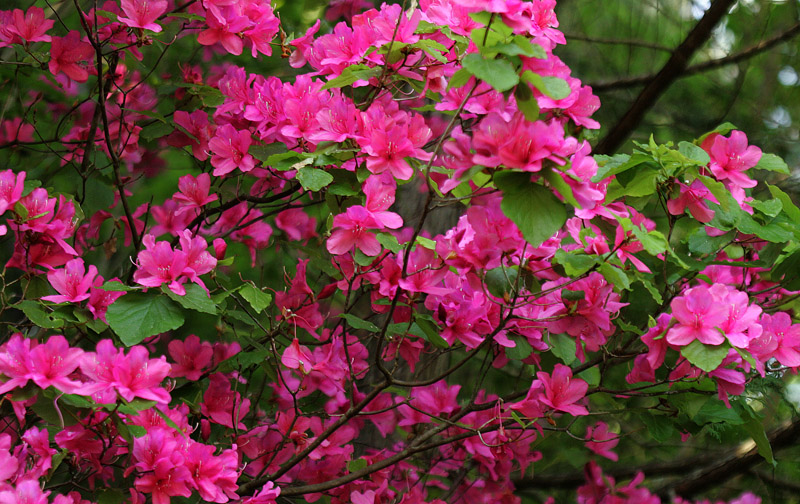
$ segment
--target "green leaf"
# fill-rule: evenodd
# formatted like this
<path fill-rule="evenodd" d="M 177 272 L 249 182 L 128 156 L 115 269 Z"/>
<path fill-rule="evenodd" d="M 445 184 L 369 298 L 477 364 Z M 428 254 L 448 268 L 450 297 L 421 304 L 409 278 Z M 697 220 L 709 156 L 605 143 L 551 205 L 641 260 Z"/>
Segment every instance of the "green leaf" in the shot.
<path fill-rule="evenodd" d="M 439 326 L 430 315 L 417 314 L 409 332 L 424 339 L 436 347 L 444 349 L 451 347 L 447 342 L 439 333 Z"/>
<path fill-rule="evenodd" d="M 485 272 L 484 283 L 491 294 L 499 298 L 503 298 L 505 294 L 512 292 L 518 273 L 516 269 L 500 267 Z"/>
<path fill-rule="evenodd" d="M 730 347 L 726 344 L 713 346 L 704 344 L 695 339 L 692 343 L 681 349 L 681 354 L 693 365 L 706 372 L 710 372 L 717 369 L 727 355 Z"/>
<path fill-rule="evenodd" d="M 399 244 L 398 240 L 394 235 L 387 233 L 377 233 L 376 237 L 379 243 L 385 248 L 389 250 L 393 253 L 399 252 L 403 247 Z"/>
<path fill-rule="evenodd" d="M 565 273 L 571 277 L 576 277 L 585 273 L 595 266 L 597 261 L 595 257 L 590 256 L 580 251 L 576 252 L 568 252 L 561 248 L 556 251 L 555 258 L 556 262 L 564 267 Z"/>
<path fill-rule="evenodd" d="M 773 197 L 781 201 L 783 211 L 796 225 L 800 225 L 800 210 L 793 202 L 790 196 L 782 190 L 779 187 L 767 184 L 768 189 Z"/>
<path fill-rule="evenodd" d="M 126 292 L 134 290 L 137 290 L 137 288 L 125 285 L 119 281 L 107 281 L 102 284 L 100 288 L 107 291 L 120 292 Z"/>
<path fill-rule="evenodd" d="M 461 68 L 453 74 L 448 83 L 447 90 L 455 88 L 459 88 L 465 85 L 469 80 L 472 75 L 467 69 Z"/>
<path fill-rule="evenodd" d="M 165 296 L 156 294 L 152 291 L 147 293 L 129 293 L 116 300 L 108 309 L 106 317 L 112 329 L 126 346 L 136 345 L 148 337 L 181 327 L 185 321 L 181 308 Z"/>
<path fill-rule="evenodd" d="M 631 284 L 630 279 L 627 274 L 619 268 L 612 265 L 607 262 L 600 264 L 599 272 L 605 277 L 607 281 L 615 286 L 620 290 L 630 290 Z"/>
<path fill-rule="evenodd" d="M 567 218 L 567 212 L 565 207 L 551 191 L 541 185 L 531 182 L 529 173 L 511 172 L 499 172 L 494 175 L 495 186 L 503 192 L 501 207 L 504 214 L 516 224 L 527 241 L 533 245 L 538 246 L 551 237 L 563 226 Z"/>
<path fill-rule="evenodd" d="M 772 447 L 766 434 L 763 421 L 749 406 L 745 408 L 737 402 L 735 405 L 743 410 L 741 416 L 745 418 L 742 426 L 751 437 L 756 444 L 759 454 L 769 463 L 774 465 L 775 463 Z"/>
<path fill-rule="evenodd" d="M 379 76 L 382 72 L 382 67 L 369 67 L 363 64 L 355 64 L 344 69 L 339 76 L 327 82 L 321 89 L 325 90 L 333 88 L 339 88 L 350 85 L 360 80 L 369 80 L 370 78 Z"/>
<path fill-rule="evenodd" d="M 489 84 L 496 90 L 500 92 L 506 91 L 514 87 L 519 81 L 519 77 L 513 66 L 509 61 L 498 59 L 486 59 L 479 54 L 474 53 L 466 55 L 462 60 L 463 67 L 477 78 Z"/>
<path fill-rule="evenodd" d="M 245 283 L 239 291 L 239 293 L 250 305 L 257 313 L 261 313 L 264 309 L 270 305 L 272 301 L 272 294 L 264 292 L 253 285 L 249 283 Z"/>
<path fill-rule="evenodd" d="M 371 322 L 362 319 L 352 314 L 346 313 L 339 316 L 347 321 L 348 325 L 355 329 L 365 330 L 371 332 L 375 333 L 380 332 L 380 328 Z"/>
<path fill-rule="evenodd" d="M 530 356 L 533 351 L 532 347 L 526 337 L 521 336 L 511 338 L 516 345 L 515 347 L 506 347 L 505 350 L 507 357 L 512 360 L 522 360 Z"/>
<path fill-rule="evenodd" d="M 522 80 L 532 85 L 543 94 L 555 100 L 559 100 L 568 97 L 571 93 L 571 89 L 565 80 L 557 77 L 547 76 L 542 76 L 527 69 L 522 75 Z"/>
<path fill-rule="evenodd" d="M 361 458 L 348 461 L 347 466 L 348 472 L 352 473 L 364 469 L 368 466 L 368 460 Z"/>
<path fill-rule="evenodd" d="M 288 150 L 286 145 L 280 142 L 276 142 L 265 145 L 251 145 L 248 151 L 254 158 L 265 162 L 272 156 L 276 154 L 286 153 Z"/>
<path fill-rule="evenodd" d="M 772 171 L 788 175 L 791 173 L 787 164 L 783 159 L 776 155 L 767 153 L 762 155 L 758 163 L 754 168 L 763 170 Z"/>
<path fill-rule="evenodd" d="M 415 242 L 421 246 L 430 250 L 436 250 L 436 242 L 428 238 L 418 235 Z"/>
<path fill-rule="evenodd" d="M 28 318 L 32 323 L 42 328 L 53 329 L 62 327 L 65 323 L 64 319 L 56 316 L 52 313 L 47 312 L 42 305 L 37 302 L 29 300 L 25 300 L 14 306 L 21 310 Z"/>
<path fill-rule="evenodd" d="M 538 119 L 540 110 L 538 104 L 529 87 L 524 84 L 516 85 L 515 92 L 515 96 L 518 109 L 523 112 L 524 115 L 527 120 L 532 122 Z"/>
<path fill-rule="evenodd" d="M 639 416 L 647 428 L 647 432 L 657 443 L 663 443 L 669 440 L 674 435 L 675 431 L 672 421 L 663 415 L 654 415 L 650 413 L 645 413 Z"/>
<path fill-rule="evenodd" d="M 552 353 L 567 365 L 572 364 L 576 359 L 576 354 L 577 348 L 575 339 L 565 334 L 551 334 L 549 338 L 549 343 Z"/>
<path fill-rule="evenodd" d="M 664 252 L 669 249 L 669 244 L 663 234 L 658 231 L 649 231 L 649 232 L 638 226 L 633 226 L 633 233 L 643 246 L 646 251 L 652 255 L 657 255 Z"/>
<path fill-rule="evenodd" d="M 706 166 L 710 161 L 710 156 L 700 147 L 692 143 L 684 141 L 681 141 L 678 145 L 679 152 L 689 159 L 695 162 L 699 166 Z"/>
<path fill-rule="evenodd" d="M 742 425 L 744 421 L 734 408 L 729 408 L 721 401 L 715 397 L 710 397 L 702 406 L 692 418 L 695 423 L 699 425 L 704 425 L 710 423 L 723 423 L 727 425 Z"/>
<path fill-rule="evenodd" d="M 209 314 L 217 314 L 217 307 L 203 288 L 199 284 L 192 283 L 185 286 L 186 294 L 183 296 L 177 295 L 164 285 L 162 285 L 162 291 L 173 300 L 185 308 Z"/>
<path fill-rule="evenodd" d="M 601 375 L 600 370 L 598 366 L 593 366 L 577 374 L 577 377 L 582 379 L 587 382 L 588 385 L 593 387 L 599 385 L 601 379 Z"/>
<path fill-rule="evenodd" d="M 333 182 L 333 176 L 324 170 L 305 166 L 299 169 L 296 178 L 304 189 L 315 192 L 320 190 Z"/>

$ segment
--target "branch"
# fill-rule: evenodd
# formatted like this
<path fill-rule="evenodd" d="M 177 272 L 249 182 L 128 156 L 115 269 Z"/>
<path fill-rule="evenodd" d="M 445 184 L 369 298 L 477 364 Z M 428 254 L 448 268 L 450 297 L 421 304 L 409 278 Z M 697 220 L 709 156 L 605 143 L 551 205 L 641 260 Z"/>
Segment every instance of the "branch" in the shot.
<path fill-rule="evenodd" d="M 710 37 L 713 29 L 725 15 L 736 0 L 714 0 L 710 7 L 681 44 L 675 50 L 665 65 L 644 88 L 629 109 L 593 151 L 597 154 L 609 154 L 616 151 L 658 99 L 680 75 L 684 73 L 692 56 Z"/>
<path fill-rule="evenodd" d="M 707 489 L 718 486 L 738 475 L 748 471 L 753 466 L 760 462 L 762 458 L 758 451 L 757 447 L 753 445 L 745 454 L 739 448 L 712 467 L 707 467 L 661 489 L 657 493 L 661 494 L 672 493 L 687 499 L 702 492 Z M 795 445 L 800 435 L 800 419 L 794 419 L 793 421 L 771 432 L 768 437 L 774 452 Z"/>
<path fill-rule="evenodd" d="M 687 499 L 709 488 L 719 486 L 728 480 L 750 470 L 756 464 L 762 460 L 757 448 L 749 442 L 740 445 L 726 454 L 704 454 L 670 462 L 634 467 L 625 467 L 613 468 L 603 472 L 607 475 L 619 479 L 631 478 L 641 471 L 648 477 L 681 475 L 682 478 L 659 489 L 656 493 L 663 496 L 673 493 Z M 514 485 L 518 490 L 542 488 L 554 488 L 573 489 L 585 483 L 585 476 L 581 473 L 564 475 L 543 473 L 527 478 L 514 479 Z M 771 432 L 768 436 L 770 444 L 774 452 L 794 445 L 800 435 L 800 419 L 797 419 Z"/>
<path fill-rule="evenodd" d="M 678 78 L 689 76 L 718 68 L 722 66 L 739 63 L 768 50 L 779 44 L 789 41 L 800 33 L 800 23 L 796 23 L 788 29 L 772 37 L 739 52 L 728 56 L 699 63 L 688 67 Z M 618 89 L 623 89 L 646 84 L 654 79 L 657 74 L 641 75 L 610 81 L 589 84 L 595 92 L 600 92 Z"/>

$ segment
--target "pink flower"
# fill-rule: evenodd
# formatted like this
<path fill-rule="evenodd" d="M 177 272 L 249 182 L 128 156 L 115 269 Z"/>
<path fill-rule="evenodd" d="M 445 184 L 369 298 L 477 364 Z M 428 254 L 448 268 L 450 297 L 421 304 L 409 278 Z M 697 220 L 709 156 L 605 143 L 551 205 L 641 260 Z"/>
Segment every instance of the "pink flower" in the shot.
<path fill-rule="evenodd" d="M 216 423 L 232 429 L 236 423 L 238 429 L 244 429 L 246 425 L 242 421 L 249 411 L 250 405 L 250 399 L 242 400 L 241 393 L 232 391 L 230 381 L 221 372 L 210 375 L 209 385 L 205 392 L 201 406 L 201 413 Z"/>
<path fill-rule="evenodd" d="M 679 323 L 667 332 L 666 339 L 669 344 L 684 346 L 689 344 L 696 339 L 705 344 L 718 345 L 725 341 L 725 336 L 719 331 L 718 327 L 728 319 L 728 314 L 726 306 L 720 304 L 708 287 L 698 286 L 685 291 L 683 295 L 675 298 L 671 303 L 672 313 Z"/>
<path fill-rule="evenodd" d="M 289 369 L 298 369 L 302 371 L 302 373 L 307 374 L 313 369 L 315 360 L 313 356 L 307 347 L 299 345 L 299 340 L 295 337 L 291 344 L 285 349 L 280 362 Z"/>
<path fill-rule="evenodd" d="M 166 12 L 168 5 L 167 0 L 121 0 L 121 8 L 126 16 L 119 16 L 118 20 L 129 27 L 149 30 L 157 33 L 162 31 L 162 27 L 156 22 L 159 17 Z"/>
<path fill-rule="evenodd" d="M 68 33 L 66 37 L 52 37 L 52 42 L 49 65 L 50 72 L 55 75 L 61 72 L 65 73 L 69 78 L 78 82 L 87 82 L 89 73 L 80 63 L 85 61 L 94 55 L 94 49 L 91 44 L 82 40 L 79 33 L 74 30 Z"/>
<path fill-rule="evenodd" d="M 217 129 L 215 136 L 209 140 L 209 148 L 213 155 L 211 159 L 211 163 L 215 168 L 213 172 L 213 176 L 221 176 L 231 172 L 238 167 L 243 172 L 248 172 L 255 167 L 255 159 L 247 152 L 252 142 L 252 138 L 250 132 L 246 130 L 240 131 L 235 128 L 230 124 L 225 124 Z"/>
<path fill-rule="evenodd" d="M 210 175 L 206 173 L 202 173 L 196 177 L 189 174 L 180 177 L 178 183 L 179 193 L 175 193 L 172 199 L 177 202 L 180 206 L 177 213 L 182 213 L 188 210 L 197 208 L 198 209 L 218 199 L 217 194 L 209 195 L 211 181 L 210 180 Z"/>
<path fill-rule="evenodd" d="M 326 243 L 327 249 L 331 254 L 338 255 L 344 254 L 355 247 L 368 256 L 376 256 L 382 249 L 374 234 L 367 230 L 374 229 L 381 229 L 385 226 L 376 218 L 374 214 L 362 206 L 356 205 L 347 208 L 346 212 L 335 216 L 333 222 L 335 229 Z"/>
<path fill-rule="evenodd" d="M 47 273 L 48 280 L 53 287 L 61 295 L 53 295 L 41 297 L 45 300 L 57 303 L 77 303 L 86 299 L 90 298 L 89 290 L 97 273 L 97 269 L 94 265 L 90 265 L 87 273 L 85 270 L 83 259 L 77 258 L 66 263 L 65 268 L 52 270 Z"/>
<path fill-rule="evenodd" d="M 4 486 L 4 490 L 0 491 L 0 503 L 7 504 L 48 504 L 48 496 L 51 491 L 42 492 L 38 479 L 24 479 L 15 483 L 16 487 Z"/>
<path fill-rule="evenodd" d="M 4 171 L 0 172 L 0 216 L 8 209 L 12 207 L 21 198 L 24 187 L 24 181 L 26 176 L 26 172 L 21 172 L 15 175 L 13 171 L 9 169 Z"/>
<path fill-rule="evenodd" d="M 762 153 L 761 149 L 755 146 L 747 146 L 747 136 L 742 131 L 733 131 L 728 139 L 720 135 L 715 137 L 709 149 L 707 148 L 708 138 L 703 146 L 709 152 L 711 159 L 709 167 L 714 175 L 718 180 L 729 180 L 733 185 L 743 188 L 750 188 L 756 186 L 756 181 L 746 175 L 745 171 L 755 166 L 761 158 Z"/>
<path fill-rule="evenodd" d="M 51 37 L 45 33 L 54 26 L 54 20 L 49 19 L 45 19 L 44 10 L 39 7 L 31 7 L 25 12 L 19 9 L 14 9 L 13 14 L 13 23 L 7 28 L 9 32 L 17 35 L 26 42 L 51 42 Z"/>
<path fill-rule="evenodd" d="M 161 459 L 155 465 L 152 472 L 147 473 L 136 479 L 134 482 L 136 489 L 142 492 L 151 494 L 153 504 L 170 504 L 170 497 L 176 496 L 191 497 L 191 490 L 188 485 L 192 482 L 188 469 L 182 466 L 177 467 L 167 459 Z"/>
<path fill-rule="evenodd" d="M 148 287 L 159 287 L 168 282 L 170 290 L 179 295 L 185 295 L 185 289 L 177 280 L 183 273 L 187 265 L 187 254 L 182 251 L 174 251 L 167 241 L 155 242 L 153 235 L 147 234 L 142 241 L 145 246 L 145 250 L 139 252 L 138 261 L 138 266 L 133 278 L 135 282 Z"/>
<path fill-rule="evenodd" d="M 556 364 L 553 370 L 552 376 L 544 372 L 538 372 L 537 377 L 542 383 L 544 389 L 539 398 L 540 402 L 551 407 L 556 410 L 565 412 L 575 416 L 588 415 L 588 410 L 583 406 L 575 404 L 584 397 L 588 389 L 588 385 L 584 380 L 573 378 L 572 370 L 567 366 L 560 364 Z"/>
<path fill-rule="evenodd" d="M 185 452 L 185 465 L 192 477 L 193 486 L 197 488 L 202 500 L 208 502 L 224 503 L 232 499 L 237 499 L 236 491 L 238 487 L 236 482 L 238 478 L 238 457 L 235 444 L 233 449 L 224 450 L 219 456 L 214 456 L 215 447 L 196 442 L 191 442 Z"/>
<path fill-rule="evenodd" d="M 87 307 L 93 315 L 95 319 L 100 319 L 107 324 L 106 316 L 107 308 L 120 297 L 126 293 L 124 292 L 107 290 L 100 288 L 103 284 L 104 280 L 102 276 L 98 275 L 95 279 L 90 290 L 90 295 Z M 120 281 L 116 278 L 113 278 L 112 281 Z"/>
<path fill-rule="evenodd" d="M 280 488 L 275 486 L 273 482 L 267 482 L 258 493 L 251 497 L 244 497 L 241 504 L 276 504 L 276 500 L 280 494 Z"/>
<path fill-rule="evenodd" d="M 594 426 L 587 427 L 586 438 L 587 440 L 585 444 L 590 450 L 599 455 L 614 461 L 618 461 L 618 455 L 612 451 L 619 441 L 619 437 L 614 433 L 609 431 L 608 425 L 603 422 L 598 422 Z"/>
<path fill-rule="evenodd" d="M 171 341 L 168 346 L 168 351 L 170 355 L 176 363 L 171 366 L 170 377 L 185 377 L 190 381 L 198 381 L 202 375 L 203 369 L 210 364 L 213 356 L 213 348 L 209 342 L 202 341 L 195 335 L 189 335 L 184 341 L 176 340 Z"/>
<path fill-rule="evenodd" d="M 124 355 L 121 349 L 115 362 L 113 371 L 114 381 L 114 387 L 122 398 L 130 402 L 136 397 L 164 404 L 168 403 L 170 399 L 169 393 L 163 388 L 159 386 L 169 373 L 171 368 L 163 355 L 157 359 L 149 359 L 149 353 L 145 347 L 138 345 L 130 349 L 128 355 Z"/>
<path fill-rule="evenodd" d="M 719 204 L 717 200 L 699 179 L 695 179 L 690 186 L 680 183 L 678 184 L 680 188 L 680 196 L 676 199 L 672 199 L 667 202 L 667 206 L 670 214 L 675 215 L 682 215 L 687 206 L 691 215 L 700 222 L 706 223 L 712 220 L 714 216 L 714 212 L 708 208 L 707 201 Z"/>
<path fill-rule="evenodd" d="M 78 348 L 71 348 L 65 338 L 60 335 L 50 336 L 46 343 L 38 345 L 30 351 L 30 370 L 29 377 L 42 389 L 52 386 L 67 393 L 75 393 L 80 389 L 81 384 L 67 378 L 78 368 L 84 351 Z"/>

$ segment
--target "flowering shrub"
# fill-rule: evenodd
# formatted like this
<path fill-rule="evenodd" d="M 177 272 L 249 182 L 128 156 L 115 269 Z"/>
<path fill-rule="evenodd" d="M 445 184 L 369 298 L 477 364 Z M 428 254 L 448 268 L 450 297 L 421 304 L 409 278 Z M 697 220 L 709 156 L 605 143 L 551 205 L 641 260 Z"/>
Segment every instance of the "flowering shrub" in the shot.
<path fill-rule="evenodd" d="M 555 1 L 420 0 L 411 7 L 332 1 L 326 19 L 347 18 L 324 30 L 320 22 L 292 37 L 267 0 L 109 0 L 60 12 L 33 6 L 0 12 L 0 44 L 15 64 L 3 67 L 4 87 L 13 79 L 0 124 L 0 210 L 3 253 L 0 364 L 3 424 L 0 432 L 0 503 L 202 502 L 265 504 L 281 502 L 378 503 L 521 502 L 525 476 L 557 461 L 564 445 L 587 475 L 575 498 L 582 503 L 663 502 L 640 473 L 623 485 L 602 471 L 600 457 L 639 465 L 621 447 L 727 427 L 754 440 L 764 459 L 773 459 L 752 384 L 800 367 L 800 327 L 792 320 L 800 211 L 780 188 L 755 182 L 756 169 L 789 173 L 784 162 L 752 145 L 728 123 L 694 142 L 637 144 L 633 155 L 591 156 L 588 133 L 600 125 L 590 117 L 601 103 L 552 51 L 565 41 L 553 11 Z M 440 206 L 455 207 L 459 216 L 441 235 L 428 232 Z M 417 193 L 424 203 L 417 214 L 400 211 L 396 203 Z M 269 56 L 282 70 L 269 76 L 258 69 Z M 761 502 L 748 492 L 730 503 Z M 185 65 L 166 68 L 178 52 Z"/>

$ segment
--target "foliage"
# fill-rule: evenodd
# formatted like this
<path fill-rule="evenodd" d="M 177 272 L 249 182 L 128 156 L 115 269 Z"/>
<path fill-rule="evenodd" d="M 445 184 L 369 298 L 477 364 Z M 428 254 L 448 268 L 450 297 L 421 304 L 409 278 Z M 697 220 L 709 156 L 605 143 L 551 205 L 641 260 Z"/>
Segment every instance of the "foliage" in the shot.
<path fill-rule="evenodd" d="M 761 502 L 753 493 L 728 493 L 724 463 L 692 450 L 725 449 L 738 468 L 771 463 L 778 472 L 793 468 L 778 453 L 799 430 L 783 376 L 800 368 L 800 325 L 794 323 L 800 210 L 781 188 L 756 182 L 759 171 L 787 175 L 784 161 L 750 144 L 745 133 L 726 123 L 693 141 L 636 143 L 632 154 L 590 156 L 598 99 L 552 51 L 565 43 L 550 1 L 520 2 L 433 0 L 369 9 L 360 1 L 331 1 L 327 21 L 302 30 L 302 17 L 291 2 L 276 10 L 266 0 L 110 0 L 100 5 L 76 2 L 0 11 L 4 111 L 0 120 L 2 244 L 0 403 L 0 502 L 229 502 L 421 503 L 480 502 L 684 502 L 702 492 L 738 504 Z M 439 207 L 452 207 L 459 216 L 450 230 L 433 236 L 428 230 Z M 395 203 L 420 196 L 421 211 L 403 214 Z M 693 465 L 719 469 L 690 479 L 679 477 Z M 582 469 L 576 480 L 554 476 Z M 679 458 L 666 469 L 653 461 Z"/>

